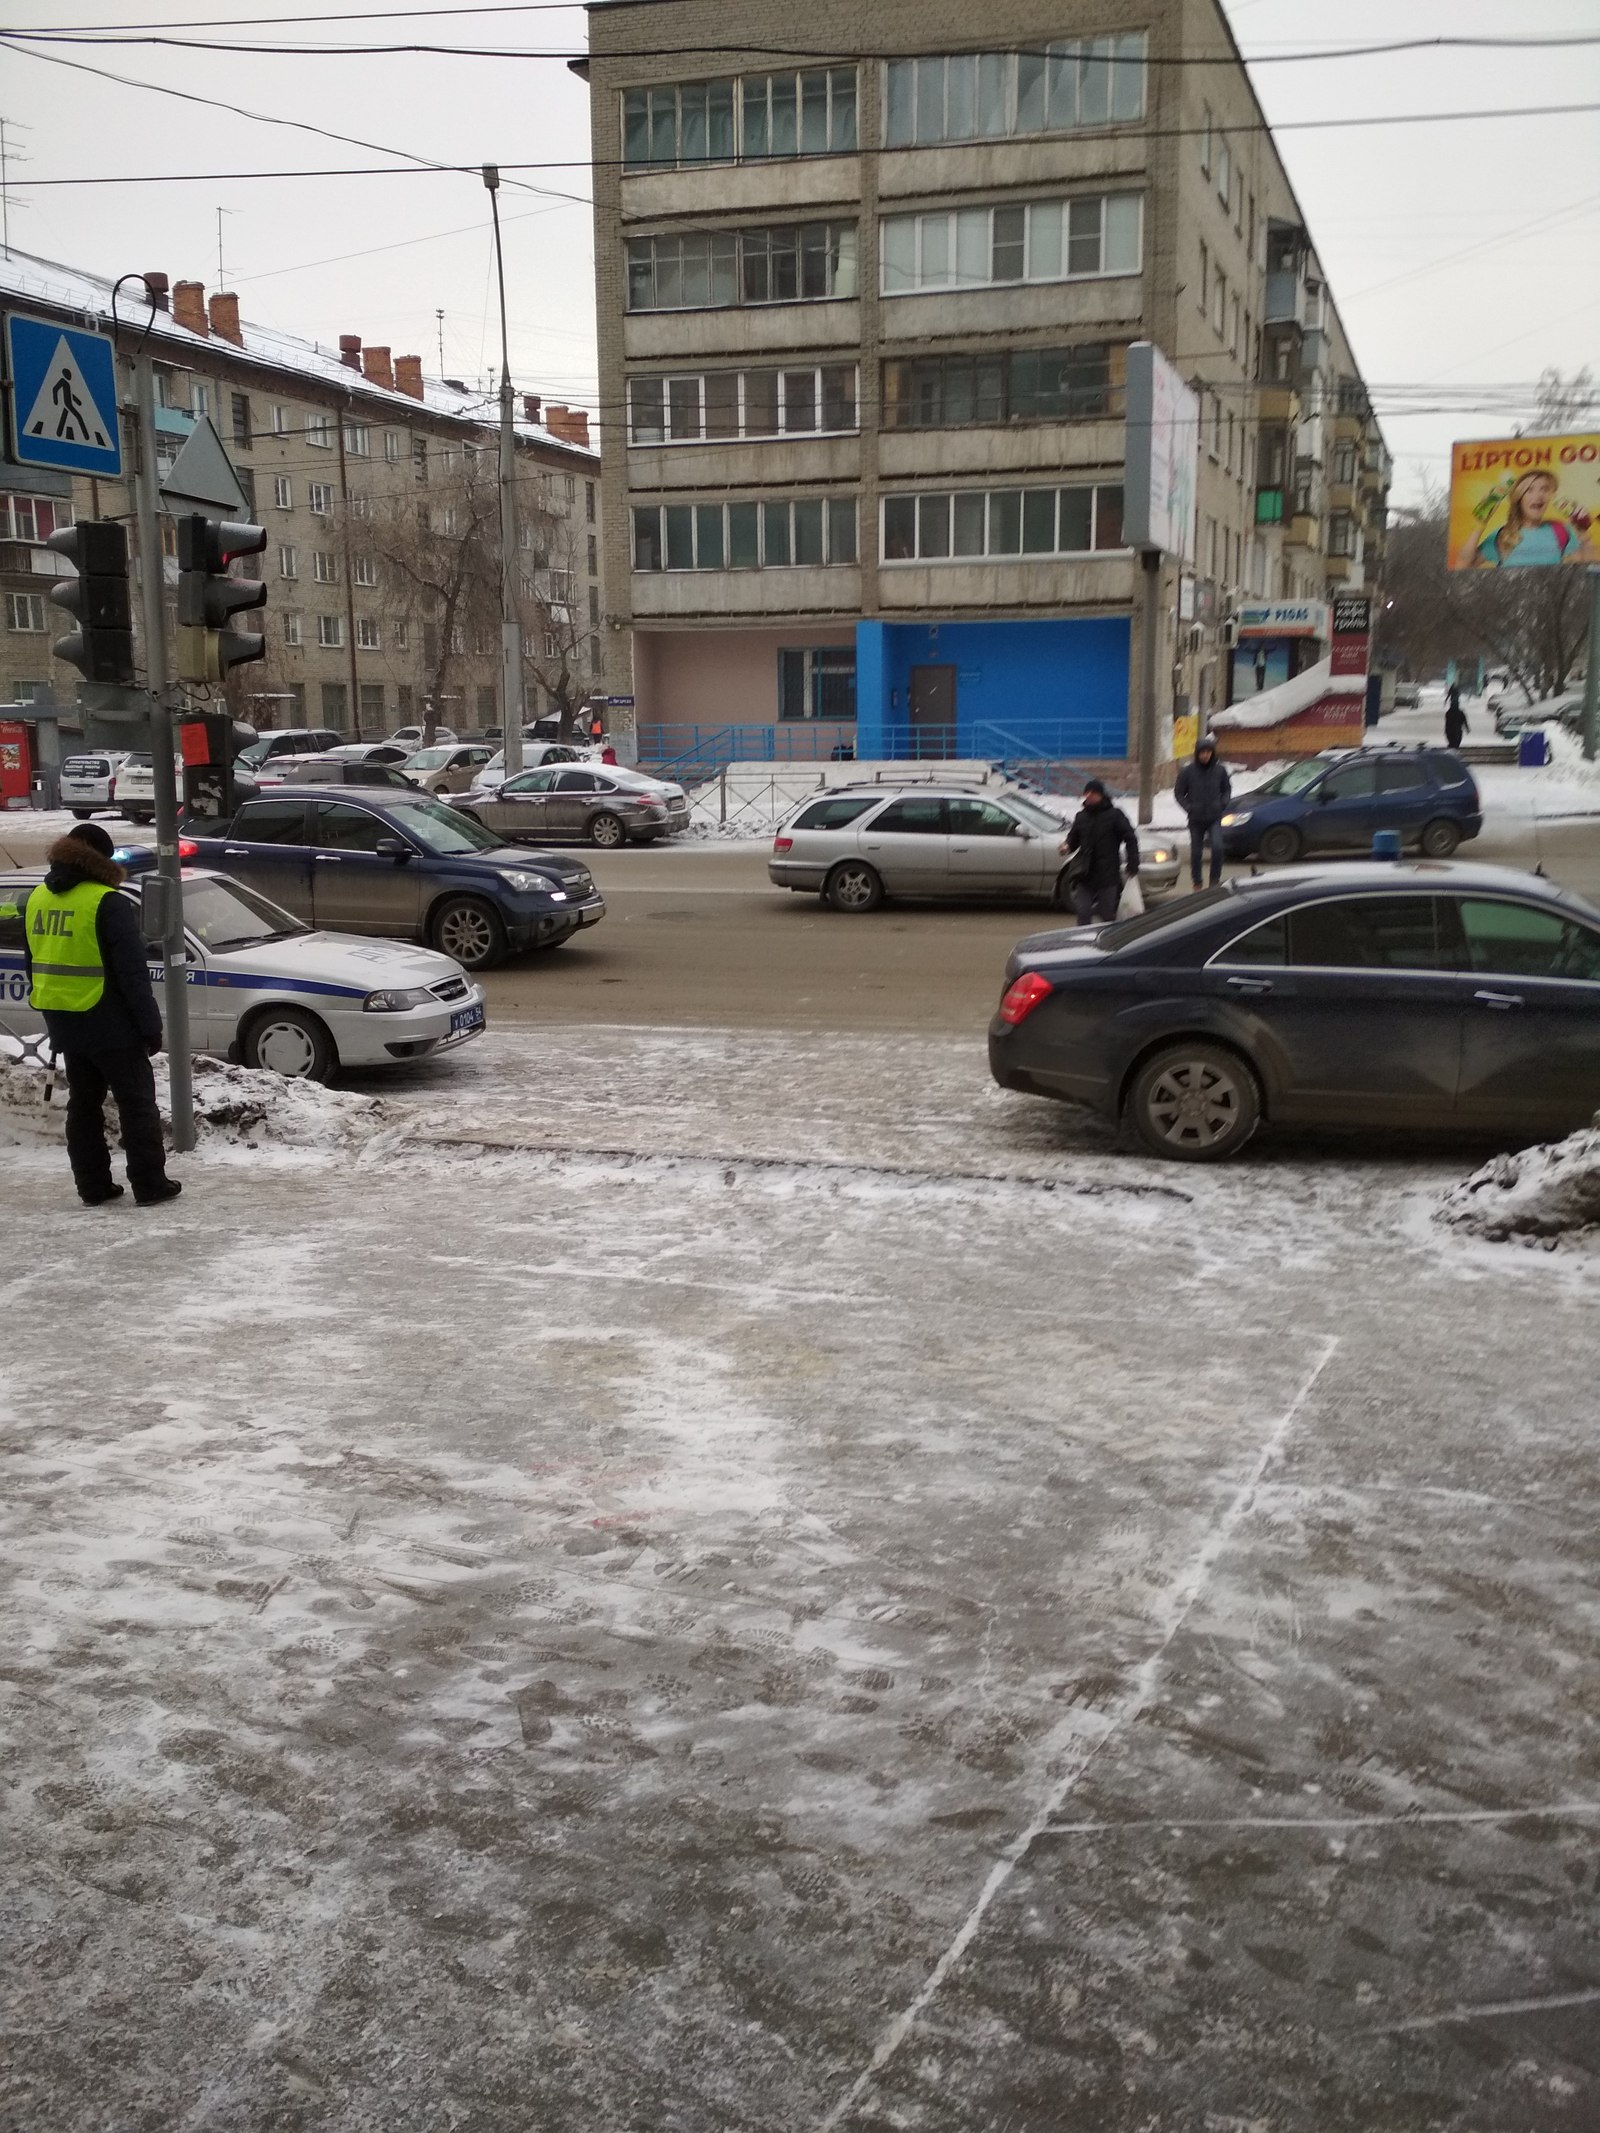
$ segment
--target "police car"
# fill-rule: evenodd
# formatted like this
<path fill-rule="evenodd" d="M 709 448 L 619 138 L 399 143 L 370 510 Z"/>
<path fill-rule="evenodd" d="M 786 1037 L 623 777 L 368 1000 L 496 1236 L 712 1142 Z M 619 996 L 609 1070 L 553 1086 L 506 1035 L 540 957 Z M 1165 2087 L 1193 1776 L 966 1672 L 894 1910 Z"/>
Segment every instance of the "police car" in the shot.
<path fill-rule="evenodd" d="M 486 1027 L 483 992 L 450 957 L 415 945 L 314 930 L 252 889 L 211 870 L 184 869 L 183 882 L 192 1049 L 291 1077 L 327 1081 L 341 1067 L 370 1067 L 433 1056 L 461 1045 Z M 0 918 L 0 1027 L 20 1037 L 42 1032 L 44 1018 L 29 1005 L 19 918 Z M 18 905 L 43 876 L 42 867 L 0 874 L 0 907 Z M 150 972 L 158 986 L 163 975 L 157 961 Z"/>

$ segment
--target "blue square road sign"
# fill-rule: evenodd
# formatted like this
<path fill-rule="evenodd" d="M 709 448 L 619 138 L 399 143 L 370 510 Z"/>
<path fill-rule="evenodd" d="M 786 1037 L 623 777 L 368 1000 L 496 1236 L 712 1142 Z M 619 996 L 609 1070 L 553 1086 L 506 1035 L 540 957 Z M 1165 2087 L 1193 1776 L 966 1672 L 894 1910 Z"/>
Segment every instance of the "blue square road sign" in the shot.
<path fill-rule="evenodd" d="M 114 348 L 110 337 L 12 311 L 5 320 L 11 407 L 12 452 L 17 463 L 118 478 L 123 464 L 118 416 Z"/>

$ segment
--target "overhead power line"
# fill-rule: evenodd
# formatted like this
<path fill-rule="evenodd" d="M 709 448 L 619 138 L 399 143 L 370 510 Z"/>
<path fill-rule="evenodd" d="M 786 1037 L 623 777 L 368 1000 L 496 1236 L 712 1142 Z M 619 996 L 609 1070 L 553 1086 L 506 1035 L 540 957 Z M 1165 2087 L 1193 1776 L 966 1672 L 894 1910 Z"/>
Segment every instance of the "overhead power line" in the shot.
<path fill-rule="evenodd" d="M 391 165 L 318 169 L 86 175 L 13 181 L 16 188 L 66 187 L 106 184 L 183 183 L 341 177 L 362 177 L 450 173 L 480 177 L 480 165 L 416 162 L 401 169 Z M 1509 106 L 1461 111 L 1447 110 L 1316 118 L 1281 122 L 1274 126 L 1262 121 L 1228 127 L 1230 138 L 1258 132 L 1268 136 L 1292 132 L 1456 123 L 1586 114 L 1600 111 L 1600 101 L 1536 106 Z M 500 163 L 502 173 L 621 167 L 620 159 L 550 159 Z M 1152 127 L 1129 124 L 1122 133 L 1140 139 L 1199 138 L 1216 129 L 1199 126 Z M 887 156 L 912 151 L 895 148 L 876 151 Z M 592 204 L 581 196 L 571 195 L 582 205 Z M 405 151 L 382 149 L 398 156 Z"/>

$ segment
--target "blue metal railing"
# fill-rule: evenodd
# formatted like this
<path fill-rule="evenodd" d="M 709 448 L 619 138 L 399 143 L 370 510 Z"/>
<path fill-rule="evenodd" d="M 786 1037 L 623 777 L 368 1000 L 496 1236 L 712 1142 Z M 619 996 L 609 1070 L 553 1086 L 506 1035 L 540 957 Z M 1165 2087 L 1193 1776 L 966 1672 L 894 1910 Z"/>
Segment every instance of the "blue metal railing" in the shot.
<path fill-rule="evenodd" d="M 777 724 L 706 725 L 671 723 L 640 726 L 637 737 L 638 760 L 655 770 L 669 772 L 680 779 L 710 778 L 728 764 L 746 762 L 813 762 L 833 760 L 855 753 L 855 726 L 844 721 L 803 721 Z"/>
<path fill-rule="evenodd" d="M 956 760 L 996 762 L 1014 776 L 1025 768 L 1047 790 L 1074 791 L 1082 784 L 1073 762 L 1123 758 L 1127 748 L 1126 722 L 1122 717 L 1079 716 L 1066 719 L 1037 719 L 1023 715 L 1005 725 L 986 720 L 957 725 L 898 724 L 884 728 L 874 754 L 890 760 L 935 762 Z M 691 784 L 711 777 L 730 764 L 813 762 L 848 759 L 857 753 L 857 727 L 846 721 L 805 721 L 788 723 L 719 725 L 671 722 L 643 725 L 637 733 L 639 762 Z"/>

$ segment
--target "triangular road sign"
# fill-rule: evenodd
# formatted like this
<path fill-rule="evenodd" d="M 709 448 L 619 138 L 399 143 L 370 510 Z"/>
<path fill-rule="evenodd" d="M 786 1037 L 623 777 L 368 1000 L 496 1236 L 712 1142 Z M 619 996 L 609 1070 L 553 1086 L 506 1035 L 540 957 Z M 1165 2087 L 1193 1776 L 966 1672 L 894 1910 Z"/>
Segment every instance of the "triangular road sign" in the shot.
<path fill-rule="evenodd" d="M 163 505 L 175 516 L 195 509 L 221 512 L 237 519 L 249 509 L 243 490 L 210 418 L 199 417 L 172 465 L 159 484 Z"/>
<path fill-rule="evenodd" d="M 117 432 L 115 409 L 101 410 L 63 333 L 48 364 L 23 424 L 23 434 L 29 439 L 47 440 L 97 451 L 113 450 Z"/>

